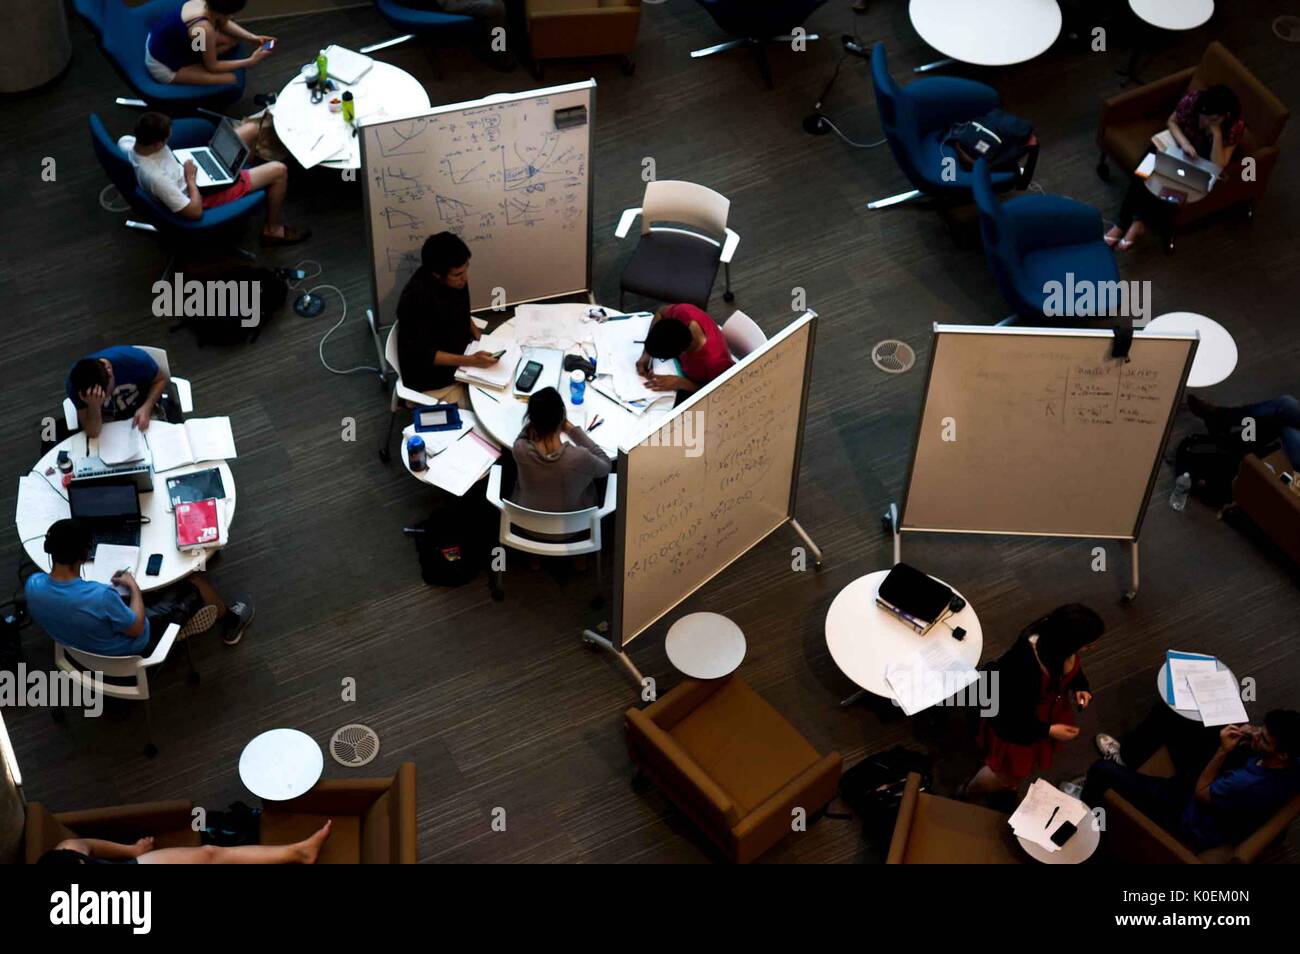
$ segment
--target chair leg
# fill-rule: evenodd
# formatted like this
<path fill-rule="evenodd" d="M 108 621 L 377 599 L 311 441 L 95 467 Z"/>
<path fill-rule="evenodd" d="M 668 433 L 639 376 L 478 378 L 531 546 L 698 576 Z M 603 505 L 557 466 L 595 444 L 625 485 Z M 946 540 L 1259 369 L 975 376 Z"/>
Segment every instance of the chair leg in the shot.
<path fill-rule="evenodd" d="M 147 758 L 152 758 L 156 756 L 158 750 L 153 741 L 152 732 L 151 704 L 149 699 L 145 699 L 146 735 L 146 744 L 143 750 L 143 755 Z"/>
<path fill-rule="evenodd" d="M 746 44 L 748 41 L 744 39 L 733 39 L 705 48 L 693 51 L 689 54 L 693 58 L 702 58 L 738 48 Z"/>
<path fill-rule="evenodd" d="M 1110 182 L 1111 176 L 1106 154 L 1103 151 L 1100 156 L 1096 168 L 1096 172 L 1099 178 L 1105 182 Z"/>
<path fill-rule="evenodd" d="M 760 42 L 751 43 L 760 73 L 765 82 L 768 89 L 773 89 L 774 85 L 770 63 L 768 56 L 766 43 Z"/>
<path fill-rule="evenodd" d="M 189 672 L 187 676 L 187 681 L 192 685 L 196 685 L 202 680 L 194 662 L 192 652 L 192 638 L 188 637 L 184 641 L 187 655 L 187 659 L 189 666 Z"/>
<path fill-rule="evenodd" d="M 1014 326 L 1019 323 L 1019 317 L 1015 313 L 994 324 L 997 327 L 1003 327 Z"/>
<path fill-rule="evenodd" d="M 731 288 L 730 271 L 730 263 L 724 263 L 724 280 L 725 284 L 724 297 L 725 302 L 730 303 L 734 301 L 735 297 Z"/>
<path fill-rule="evenodd" d="M 397 404 L 394 389 L 394 398 L 391 405 L 390 418 L 383 442 L 379 449 L 379 458 L 385 463 L 391 462 L 391 451 L 390 449 L 393 429 L 397 414 Z"/>
<path fill-rule="evenodd" d="M 621 288 L 620 290 L 619 307 L 620 312 L 626 312 L 625 303 L 625 291 Z"/>
<path fill-rule="evenodd" d="M 405 34 L 386 41 L 383 41 L 361 48 L 359 52 L 366 54 L 370 54 L 377 51 L 395 46 L 409 41 L 415 38 L 415 34 Z"/>
<path fill-rule="evenodd" d="M 502 586 L 502 571 L 496 570 L 490 574 L 489 583 L 489 588 L 491 596 L 493 600 L 499 602 L 503 600 L 505 595 Z"/>
<path fill-rule="evenodd" d="M 602 551 L 597 550 L 595 554 L 596 570 L 596 578 L 597 592 L 590 604 L 593 609 L 601 609 L 605 604 L 603 586 Z"/>
<path fill-rule="evenodd" d="M 909 202 L 923 195 L 919 190 L 913 190 L 902 193 L 868 203 L 867 210 L 875 210 Z"/>

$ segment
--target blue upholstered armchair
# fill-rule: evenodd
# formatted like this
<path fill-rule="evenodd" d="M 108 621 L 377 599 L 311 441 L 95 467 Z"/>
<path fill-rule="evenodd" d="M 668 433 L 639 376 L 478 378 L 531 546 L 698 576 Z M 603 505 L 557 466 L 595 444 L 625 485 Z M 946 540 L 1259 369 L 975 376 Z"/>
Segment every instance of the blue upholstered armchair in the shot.
<path fill-rule="evenodd" d="M 1002 293 L 1015 315 L 1006 322 L 1051 327 L 1099 321 L 1107 316 L 1075 313 L 1075 302 L 1065 294 L 1060 297 L 1066 313 L 1046 315 L 1049 283 L 1059 283 L 1062 288 L 1082 288 L 1093 282 L 1094 293 L 1102 282 L 1118 282 L 1119 274 L 1113 250 L 1104 243 L 1102 218 L 1096 209 L 1064 197 L 1040 195 L 1019 196 L 1003 203 L 996 196 L 986 162 L 980 159 L 973 168 L 973 195 L 977 206 L 988 264 Z"/>
<path fill-rule="evenodd" d="M 956 157 L 943 151 L 942 140 L 955 123 L 977 118 L 999 106 L 999 96 L 994 89 L 984 84 L 959 78 L 939 77 L 916 79 L 904 87 L 897 84 L 889 72 L 884 44 L 876 43 L 871 54 L 872 77 L 881 125 L 890 148 L 900 168 L 913 185 L 913 190 L 870 203 L 868 209 L 883 208 L 925 195 L 949 202 L 969 202 L 972 175 L 958 163 L 948 163 L 947 179 L 943 159 Z M 1017 186 L 1024 189 L 1032 172 L 1031 166 L 1023 177 L 1017 170 L 993 172 L 992 180 L 995 190 L 1005 191 Z"/>
<path fill-rule="evenodd" d="M 743 46 L 749 46 L 753 50 L 761 73 L 768 87 L 773 87 L 772 75 L 767 55 L 767 44 L 776 41 L 789 42 L 791 32 L 802 24 L 825 0 L 766 0 L 760 3 L 753 0 L 697 0 L 722 30 L 734 39 L 692 52 L 692 58 L 705 57 Z M 803 38 L 809 41 L 818 39 L 817 34 L 809 34 Z"/>
<path fill-rule="evenodd" d="M 243 97 L 246 71 L 240 70 L 235 73 L 236 82 L 225 86 L 215 86 L 159 83 L 149 73 L 144 64 L 145 45 L 151 24 L 176 5 L 176 0 L 154 0 L 139 6 L 129 7 L 121 0 L 74 0 L 75 9 L 87 22 L 95 33 L 106 56 L 139 97 L 152 106 L 179 108 L 205 107 L 217 111 Z"/>

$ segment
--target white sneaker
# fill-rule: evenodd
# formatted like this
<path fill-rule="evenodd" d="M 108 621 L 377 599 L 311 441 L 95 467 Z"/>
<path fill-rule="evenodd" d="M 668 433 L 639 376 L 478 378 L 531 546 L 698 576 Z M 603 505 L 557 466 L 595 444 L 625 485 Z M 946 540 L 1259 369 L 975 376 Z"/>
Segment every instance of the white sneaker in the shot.
<path fill-rule="evenodd" d="M 1111 735 L 1104 733 L 1098 733 L 1094 740 L 1096 748 L 1103 758 L 1124 766 L 1120 753 L 1121 747 L 1119 741 Z"/>

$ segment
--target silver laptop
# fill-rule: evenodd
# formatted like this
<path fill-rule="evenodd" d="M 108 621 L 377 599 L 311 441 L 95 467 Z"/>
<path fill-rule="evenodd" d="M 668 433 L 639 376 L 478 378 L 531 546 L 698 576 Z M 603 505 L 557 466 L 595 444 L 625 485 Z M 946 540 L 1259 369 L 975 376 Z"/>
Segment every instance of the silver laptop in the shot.
<path fill-rule="evenodd" d="M 249 150 L 236 133 L 233 124 L 226 119 L 218 124 L 208 145 L 203 147 L 174 149 L 173 153 L 182 164 L 187 160 L 193 160 L 197 168 L 196 185 L 201 189 L 227 186 L 234 183 L 247 159 Z"/>
<path fill-rule="evenodd" d="M 1189 161 L 1181 156 L 1159 151 L 1156 157 L 1155 172 L 1160 175 L 1194 192 L 1205 193 L 1209 191 L 1215 178 L 1212 164 L 1207 163 L 1211 168 Z"/>

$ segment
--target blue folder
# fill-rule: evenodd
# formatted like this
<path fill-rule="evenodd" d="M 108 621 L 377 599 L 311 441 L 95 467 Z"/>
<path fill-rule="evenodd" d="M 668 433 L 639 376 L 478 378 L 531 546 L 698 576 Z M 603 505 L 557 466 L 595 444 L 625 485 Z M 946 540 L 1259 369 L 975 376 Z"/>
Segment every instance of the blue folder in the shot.
<path fill-rule="evenodd" d="M 1166 684 L 1165 689 L 1166 701 L 1172 706 L 1174 702 L 1174 697 L 1172 673 L 1172 667 L 1168 663 L 1174 659 L 1205 660 L 1213 660 L 1217 661 L 1217 657 L 1210 655 L 1180 652 L 1167 650 L 1166 657 Z"/>

